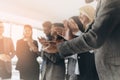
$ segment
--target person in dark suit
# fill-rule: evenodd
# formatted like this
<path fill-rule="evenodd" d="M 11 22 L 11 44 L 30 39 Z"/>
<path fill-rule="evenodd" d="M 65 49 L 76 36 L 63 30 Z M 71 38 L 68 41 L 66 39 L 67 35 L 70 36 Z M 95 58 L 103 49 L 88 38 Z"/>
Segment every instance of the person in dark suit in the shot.
<path fill-rule="evenodd" d="M 60 57 L 65 57 L 71 55 L 72 55 L 79 52 L 82 53 L 87 51 L 94 50 L 95 56 L 95 62 L 98 74 L 100 80 L 119 80 L 120 78 L 120 43 L 120 35 L 119 37 L 120 31 L 120 0 L 98 0 L 98 5 L 96 10 L 96 14 L 94 22 L 90 25 L 88 26 L 92 27 L 88 29 L 87 32 L 78 37 L 68 41 L 62 43 L 57 45 L 59 53 L 62 56 Z M 55 48 L 52 50 L 45 50 L 50 53 L 55 53 L 57 52 L 57 48 L 56 47 L 56 51 Z"/>
<path fill-rule="evenodd" d="M 16 66 L 16 69 L 19 70 L 20 74 L 20 78 L 24 80 L 39 80 L 39 63 L 37 61 L 38 53 L 37 55 L 38 50 L 38 46 L 37 41 L 32 39 L 32 27 L 29 25 L 24 25 L 24 37 L 21 39 L 17 41 L 16 50 L 16 55 L 18 59 Z"/>
<path fill-rule="evenodd" d="M 0 22 L 0 76 L 2 79 L 6 79 L 11 78 L 12 73 L 12 69 L 11 60 L 14 56 L 15 51 L 14 48 L 13 42 L 11 38 L 5 37 L 3 35 L 4 31 L 4 27 L 3 22 Z"/>

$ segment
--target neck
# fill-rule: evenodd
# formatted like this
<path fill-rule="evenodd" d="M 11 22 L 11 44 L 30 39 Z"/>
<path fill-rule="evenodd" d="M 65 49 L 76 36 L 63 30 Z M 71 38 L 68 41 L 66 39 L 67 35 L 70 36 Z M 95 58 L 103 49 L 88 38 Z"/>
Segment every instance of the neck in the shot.
<path fill-rule="evenodd" d="M 32 41 L 32 38 L 28 37 L 24 37 L 24 40 L 27 41 Z"/>

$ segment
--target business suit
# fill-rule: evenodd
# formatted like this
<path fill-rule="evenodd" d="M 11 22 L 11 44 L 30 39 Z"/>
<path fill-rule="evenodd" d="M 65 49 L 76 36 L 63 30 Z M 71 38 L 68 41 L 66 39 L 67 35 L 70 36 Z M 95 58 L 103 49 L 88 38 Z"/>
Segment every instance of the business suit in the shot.
<path fill-rule="evenodd" d="M 74 54 L 78 52 L 82 53 L 90 50 L 94 50 L 95 54 L 95 61 L 98 74 L 100 80 L 119 80 L 120 78 L 120 48 L 120 35 L 119 37 L 120 31 L 120 0 L 99 0 L 99 6 L 97 8 L 95 21 L 91 27 L 91 29 L 87 30 L 89 31 L 85 33 L 77 38 L 74 39 L 60 44 L 58 47 L 61 57 L 69 56 L 70 55 Z"/>
<path fill-rule="evenodd" d="M 19 70 L 20 74 L 20 78 L 26 80 L 39 80 L 39 63 L 37 61 L 38 54 L 35 52 L 31 51 L 29 46 L 28 45 L 27 41 L 23 40 L 25 39 L 21 39 L 17 41 L 16 50 L 16 55 L 18 59 L 16 66 L 16 69 Z M 34 40 L 33 43 L 34 43 L 37 48 L 38 46 L 37 41 Z"/>
<path fill-rule="evenodd" d="M 2 49 L 3 54 L 9 55 L 11 58 L 14 57 L 14 52 L 15 52 L 13 43 L 11 38 L 5 37 L 3 37 L 3 51 Z M 7 62 L 9 61 L 5 62 L 0 60 L 1 63 L 4 63 L 0 65 L 3 66 L 4 66 L 3 72 L 5 72 L 1 75 L 0 73 L 0 77 L 5 78 L 11 78 L 12 70 L 12 68 L 11 61 Z"/>

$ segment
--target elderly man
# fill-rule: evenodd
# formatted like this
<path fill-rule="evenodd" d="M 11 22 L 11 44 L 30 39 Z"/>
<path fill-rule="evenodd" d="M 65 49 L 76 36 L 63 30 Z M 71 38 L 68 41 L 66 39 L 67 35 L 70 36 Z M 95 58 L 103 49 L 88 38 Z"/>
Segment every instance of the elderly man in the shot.
<path fill-rule="evenodd" d="M 80 36 L 71 40 L 58 44 L 57 49 L 58 47 L 59 54 L 60 52 L 61 57 L 64 57 L 75 54 L 75 53 L 80 52 L 82 53 L 87 51 L 94 50 L 95 54 L 95 58 L 96 66 L 98 74 L 100 80 L 119 80 L 120 78 L 120 43 L 120 35 L 119 37 L 120 31 L 120 0 L 98 0 L 98 5 L 96 11 L 95 22 L 94 20 L 93 24 L 89 25 L 91 27 L 87 32 Z M 54 50 L 52 50 L 46 49 L 47 52 L 56 53 L 57 51 L 54 47 Z M 86 2 L 91 2 L 90 0 L 86 0 Z"/>

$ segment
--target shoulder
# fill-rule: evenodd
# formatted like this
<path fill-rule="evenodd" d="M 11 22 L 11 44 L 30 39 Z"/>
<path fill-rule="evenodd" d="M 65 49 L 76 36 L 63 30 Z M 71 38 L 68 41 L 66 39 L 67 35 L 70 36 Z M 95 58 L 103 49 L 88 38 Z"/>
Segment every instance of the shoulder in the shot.
<path fill-rule="evenodd" d="M 9 37 L 4 37 L 4 40 L 7 41 L 11 41 L 13 40 Z"/>
<path fill-rule="evenodd" d="M 8 40 L 12 38 L 8 37 L 4 37 L 4 39 L 8 39 Z"/>

